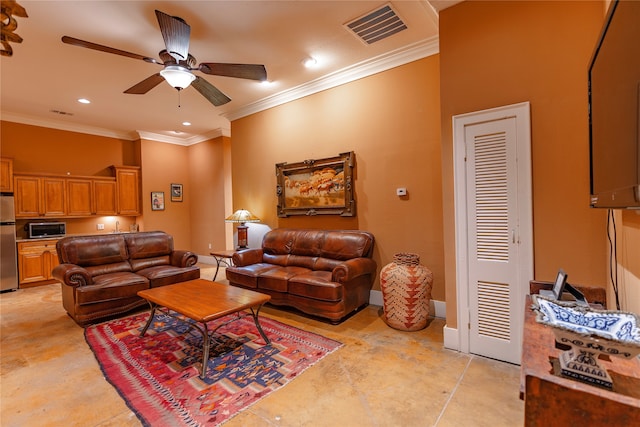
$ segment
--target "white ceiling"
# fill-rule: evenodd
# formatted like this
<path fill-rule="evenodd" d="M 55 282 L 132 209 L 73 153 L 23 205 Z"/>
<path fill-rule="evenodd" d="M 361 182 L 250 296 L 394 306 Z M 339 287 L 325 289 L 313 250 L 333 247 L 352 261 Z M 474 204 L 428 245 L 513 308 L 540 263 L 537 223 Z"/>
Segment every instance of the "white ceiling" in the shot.
<path fill-rule="evenodd" d="M 324 89 L 430 55 L 437 52 L 438 10 L 458 2 L 452 1 L 300 1 L 39 1 L 17 0 L 28 12 L 28 18 L 15 17 L 19 26 L 14 32 L 24 39 L 20 44 L 12 43 L 13 56 L 1 56 L 1 113 L 4 120 L 132 139 L 142 136 L 162 141 L 189 144 L 206 138 L 229 134 L 230 120 Z M 271 85 L 265 85 L 255 81 L 207 75 L 196 72 L 233 99 L 221 107 L 214 107 L 192 87 L 179 93 L 164 82 L 144 95 L 123 94 L 125 89 L 161 70 L 161 66 L 125 57 L 68 45 L 60 41 L 64 35 L 159 59 L 158 52 L 165 48 L 153 9 L 183 18 L 191 27 L 190 53 L 200 62 L 219 62 L 265 64 Z M 345 29 L 344 24 L 389 2 L 409 28 L 373 45 L 366 45 Z M 313 69 L 305 69 L 301 62 L 308 56 L 316 57 L 320 63 Z M 77 102 L 77 98 L 88 98 L 92 104 L 84 105 Z M 62 111 L 71 114 L 59 115 L 50 110 Z M 188 127 L 181 125 L 185 120 L 193 124 Z"/>

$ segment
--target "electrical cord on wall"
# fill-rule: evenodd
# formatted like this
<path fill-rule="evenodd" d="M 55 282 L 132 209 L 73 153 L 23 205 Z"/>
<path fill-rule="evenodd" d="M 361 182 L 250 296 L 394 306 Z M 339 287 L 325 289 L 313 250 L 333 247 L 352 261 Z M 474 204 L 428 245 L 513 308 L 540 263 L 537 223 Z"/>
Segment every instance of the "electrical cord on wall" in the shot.
<path fill-rule="evenodd" d="M 617 236 L 615 216 L 612 209 L 608 209 L 607 226 L 607 236 L 610 248 L 609 260 L 610 266 L 610 277 L 615 297 L 617 310 L 621 310 L 619 298 L 618 280 L 617 261 Z M 611 234 L 611 230 L 613 227 L 613 237 Z"/>

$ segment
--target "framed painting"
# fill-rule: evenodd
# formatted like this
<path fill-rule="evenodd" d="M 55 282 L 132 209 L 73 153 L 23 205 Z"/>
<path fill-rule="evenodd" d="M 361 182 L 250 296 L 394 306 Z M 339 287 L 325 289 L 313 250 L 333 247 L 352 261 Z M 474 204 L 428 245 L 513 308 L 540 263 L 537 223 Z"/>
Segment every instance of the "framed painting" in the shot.
<path fill-rule="evenodd" d="M 172 183 L 171 186 L 171 201 L 174 202 L 182 202 L 183 200 L 183 185 L 181 184 L 176 184 Z"/>
<path fill-rule="evenodd" d="M 152 211 L 160 211 L 165 209 L 164 192 L 151 192 L 151 203 Z"/>
<path fill-rule="evenodd" d="M 355 216 L 355 205 L 353 186 L 355 162 L 355 152 L 346 152 L 334 157 L 316 160 L 306 160 L 295 163 L 276 163 L 277 193 L 278 200 L 277 213 L 279 217 L 285 217 L 293 215 L 326 215 Z"/>

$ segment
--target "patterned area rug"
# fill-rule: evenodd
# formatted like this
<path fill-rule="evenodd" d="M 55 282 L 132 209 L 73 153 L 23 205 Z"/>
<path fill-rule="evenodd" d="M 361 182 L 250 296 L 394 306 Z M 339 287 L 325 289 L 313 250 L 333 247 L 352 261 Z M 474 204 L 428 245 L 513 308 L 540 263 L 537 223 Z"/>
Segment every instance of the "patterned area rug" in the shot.
<path fill-rule="evenodd" d="M 202 335 L 184 323 L 164 314 L 156 313 L 154 321 L 144 337 L 138 336 L 148 317 L 147 312 L 85 328 L 85 337 L 96 357 L 106 378 L 117 390 L 145 426 L 184 426 L 219 425 L 272 392 L 285 385 L 321 359 L 342 346 L 339 342 L 289 326 L 265 317 L 259 318 L 263 329 L 272 342 L 265 346 L 250 315 L 221 327 L 215 333 L 205 380 L 199 377 L 202 354 Z M 209 331 L 236 316 L 232 315 L 208 323 Z"/>

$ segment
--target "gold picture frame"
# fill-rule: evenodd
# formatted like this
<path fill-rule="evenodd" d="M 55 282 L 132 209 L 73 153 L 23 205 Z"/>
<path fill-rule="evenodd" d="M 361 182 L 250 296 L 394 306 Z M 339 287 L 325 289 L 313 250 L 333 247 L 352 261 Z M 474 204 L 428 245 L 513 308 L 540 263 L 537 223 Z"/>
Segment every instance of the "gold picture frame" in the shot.
<path fill-rule="evenodd" d="M 354 183 L 355 152 L 346 152 L 334 157 L 316 160 L 311 159 L 295 163 L 282 163 L 276 164 L 277 192 L 278 200 L 277 213 L 279 217 L 286 217 L 294 215 L 339 215 L 345 217 L 356 216 L 356 206 L 353 187 Z"/>

